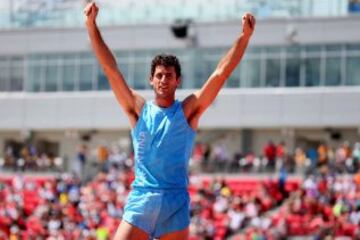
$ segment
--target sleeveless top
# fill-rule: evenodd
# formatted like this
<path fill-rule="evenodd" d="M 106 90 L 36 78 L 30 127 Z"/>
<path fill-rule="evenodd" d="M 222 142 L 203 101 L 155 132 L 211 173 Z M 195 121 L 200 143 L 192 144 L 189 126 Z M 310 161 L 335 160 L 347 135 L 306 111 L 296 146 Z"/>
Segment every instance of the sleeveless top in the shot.
<path fill-rule="evenodd" d="M 132 184 L 132 187 L 152 188 L 161 189 L 168 189 L 187 188 L 188 182 L 188 164 L 192 149 L 196 133 L 189 125 L 183 111 L 182 102 L 175 100 L 173 104 L 167 108 L 162 108 L 158 106 L 151 101 L 145 103 L 135 127 L 131 131 L 135 160 L 135 179 Z"/>

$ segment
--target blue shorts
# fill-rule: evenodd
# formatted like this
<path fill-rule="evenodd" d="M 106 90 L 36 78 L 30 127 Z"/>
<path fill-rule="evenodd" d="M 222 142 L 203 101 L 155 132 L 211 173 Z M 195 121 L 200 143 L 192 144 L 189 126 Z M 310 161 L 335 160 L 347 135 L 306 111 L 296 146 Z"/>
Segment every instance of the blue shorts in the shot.
<path fill-rule="evenodd" d="M 148 233 L 150 237 L 157 238 L 165 234 L 176 231 L 182 230 L 188 227 L 190 222 L 190 215 L 189 210 L 190 198 L 187 189 L 175 190 L 162 190 L 146 188 L 134 188 L 130 193 L 126 204 L 124 210 L 123 220 L 139 228 Z"/>

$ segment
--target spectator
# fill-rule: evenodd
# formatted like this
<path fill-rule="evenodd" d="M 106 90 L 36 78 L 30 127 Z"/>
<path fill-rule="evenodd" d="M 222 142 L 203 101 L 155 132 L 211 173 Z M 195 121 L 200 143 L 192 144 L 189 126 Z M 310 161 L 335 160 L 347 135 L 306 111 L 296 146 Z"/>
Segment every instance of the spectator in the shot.
<path fill-rule="evenodd" d="M 302 149 L 303 148 L 298 147 L 297 149 L 296 147 L 294 159 L 296 164 L 296 172 L 300 174 L 303 174 L 305 169 L 307 159 L 305 153 Z"/>
<path fill-rule="evenodd" d="M 307 151 L 306 155 L 307 157 L 310 161 L 310 170 L 312 174 L 315 168 L 316 168 L 318 160 L 318 154 L 317 150 L 313 147 L 310 147 Z"/>
<path fill-rule="evenodd" d="M 328 149 L 326 145 L 324 144 L 320 144 L 317 151 L 318 151 L 318 166 L 320 167 L 327 164 L 328 162 Z"/>
<path fill-rule="evenodd" d="M 267 164 L 269 169 L 273 171 L 275 168 L 275 164 L 277 151 L 276 147 L 272 141 L 269 141 L 265 146 L 263 150 L 263 153 L 267 160 Z"/>
<path fill-rule="evenodd" d="M 100 171 L 108 171 L 109 167 L 109 160 L 108 162 L 109 154 L 108 149 L 103 145 L 99 145 L 97 149 L 97 158 L 100 168 L 99 166 Z"/>
<path fill-rule="evenodd" d="M 354 145 L 354 149 L 353 150 L 352 155 L 354 159 L 354 168 L 355 170 L 360 168 L 360 143 L 358 142 L 357 141 Z"/>
<path fill-rule="evenodd" d="M 285 144 L 286 143 L 282 141 L 277 145 L 276 150 L 276 169 L 279 170 L 283 167 L 285 163 L 285 159 L 287 154 L 287 150 Z"/>
<path fill-rule="evenodd" d="M 75 169 L 75 171 L 81 179 L 84 179 L 84 173 L 86 165 L 87 159 L 87 148 L 85 144 L 81 144 L 78 148 L 78 150 L 76 158 L 76 162 L 77 166 Z"/>

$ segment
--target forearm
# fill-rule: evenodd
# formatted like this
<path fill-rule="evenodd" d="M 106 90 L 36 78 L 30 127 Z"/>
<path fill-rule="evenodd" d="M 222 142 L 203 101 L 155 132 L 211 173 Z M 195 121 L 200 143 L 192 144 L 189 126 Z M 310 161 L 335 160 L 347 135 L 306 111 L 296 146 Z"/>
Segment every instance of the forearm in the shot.
<path fill-rule="evenodd" d="M 195 92 L 195 94 L 198 98 L 198 105 L 199 112 L 203 112 L 213 101 L 217 95 L 223 85 L 228 78 L 239 63 L 247 47 L 251 35 L 245 35 L 242 33 L 237 39 L 233 45 L 230 49 L 220 61 L 214 72 L 199 91 Z"/>
<path fill-rule="evenodd" d="M 201 115 L 209 106 L 214 100 L 225 82 L 239 63 L 248 45 L 251 36 L 255 28 L 255 18 L 249 13 L 245 13 L 242 19 L 243 32 L 242 32 L 228 52 L 221 59 L 214 72 L 210 76 L 201 89 L 197 91 L 191 95 L 187 98 L 187 103 L 190 103 L 185 105 L 185 109 L 188 117 L 190 116 L 194 119 L 198 120 Z"/>
<path fill-rule="evenodd" d="M 249 35 L 245 35 L 243 32 L 237 39 L 229 51 L 222 58 L 217 66 L 216 71 L 216 73 L 220 76 L 225 80 L 228 78 L 239 63 L 248 45 L 251 36 Z"/>
<path fill-rule="evenodd" d="M 98 28 L 96 22 L 87 22 L 86 24 L 91 43 L 92 47 L 97 58 L 101 66 L 105 72 L 106 73 L 110 73 L 115 70 L 117 70 L 117 65 L 116 60 L 104 41 Z"/>

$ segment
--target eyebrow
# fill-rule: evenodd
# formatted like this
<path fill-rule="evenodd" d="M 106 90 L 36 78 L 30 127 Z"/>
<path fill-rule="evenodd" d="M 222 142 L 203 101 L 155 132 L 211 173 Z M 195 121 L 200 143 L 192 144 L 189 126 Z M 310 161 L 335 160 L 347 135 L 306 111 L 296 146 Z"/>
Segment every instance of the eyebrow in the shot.
<path fill-rule="evenodd" d="M 175 74 L 171 71 L 160 71 L 155 74 L 168 74 L 166 75 L 172 74 L 170 75 Z"/>

